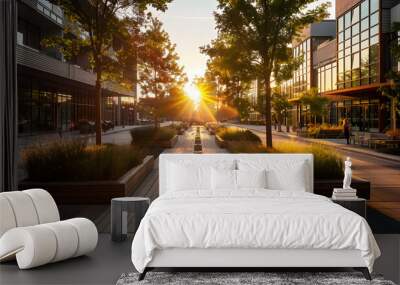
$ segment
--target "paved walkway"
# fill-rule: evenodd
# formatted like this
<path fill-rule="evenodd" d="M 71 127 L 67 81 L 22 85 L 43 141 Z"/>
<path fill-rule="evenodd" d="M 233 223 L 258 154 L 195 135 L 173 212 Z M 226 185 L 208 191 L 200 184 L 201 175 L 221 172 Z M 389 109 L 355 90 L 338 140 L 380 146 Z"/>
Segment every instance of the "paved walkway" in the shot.
<path fill-rule="evenodd" d="M 289 134 L 273 132 L 273 143 L 278 144 L 282 142 L 292 141 L 298 144 L 320 143 L 342 155 L 344 159 L 347 155 L 353 158 L 353 174 L 371 182 L 371 198 L 368 204 L 371 207 L 400 222 L 400 161 L 398 157 L 392 155 L 380 154 L 374 151 L 360 148 L 355 146 L 348 146 L 343 143 L 336 142 L 329 140 L 317 140 L 299 137 Z M 235 125 L 240 127 L 249 129 L 258 135 L 265 142 L 265 126 L 243 125 Z"/>

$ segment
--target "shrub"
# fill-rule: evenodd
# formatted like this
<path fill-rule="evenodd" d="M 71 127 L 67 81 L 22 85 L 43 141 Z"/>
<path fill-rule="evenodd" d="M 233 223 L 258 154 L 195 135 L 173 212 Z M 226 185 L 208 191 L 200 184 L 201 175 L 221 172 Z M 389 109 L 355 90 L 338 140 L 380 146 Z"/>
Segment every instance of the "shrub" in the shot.
<path fill-rule="evenodd" d="M 259 143 L 255 143 L 244 141 L 228 141 L 226 144 L 226 149 L 231 153 L 268 153 L 277 152 L 272 149 L 267 149 L 266 147 Z"/>
<path fill-rule="evenodd" d="M 251 142 L 257 144 L 261 144 L 261 139 L 251 131 L 237 128 L 233 127 L 222 127 L 217 129 L 216 134 L 222 139 L 226 141 L 242 141 Z"/>
<path fill-rule="evenodd" d="M 177 131 L 175 128 L 169 127 L 161 127 L 163 128 L 158 128 L 155 133 L 154 139 L 156 140 L 154 141 L 167 141 L 171 139 L 176 135 L 177 135 Z"/>
<path fill-rule="evenodd" d="M 65 181 L 85 181 L 108 180 L 115 180 L 119 178 L 132 168 L 140 164 L 145 156 L 144 152 L 130 145 L 126 146 L 107 145 L 99 146 L 87 146 L 83 141 L 72 141 L 70 142 L 56 142 L 45 146 L 41 145 L 34 146 L 28 149 L 23 152 L 23 161 L 30 181 L 50 182 Z"/>
<path fill-rule="evenodd" d="M 153 127 L 140 127 L 142 128 L 138 128 L 132 129 L 130 133 L 131 133 L 132 143 L 133 144 L 140 146 L 148 146 L 153 144 L 157 141 L 164 141 L 172 139 L 177 133 L 176 129 L 173 127 L 165 127 L 157 128 L 157 129 Z"/>
<path fill-rule="evenodd" d="M 312 153 L 314 156 L 314 177 L 317 179 L 339 179 L 343 177 L 343 162 L 341 157 L 336 153 L 330 149 L 322 145 L 317 144 L 307 145 L 299 145 L 295 143 L 279 143 L 275 148 L 276 151 L 282 153 Z"/>

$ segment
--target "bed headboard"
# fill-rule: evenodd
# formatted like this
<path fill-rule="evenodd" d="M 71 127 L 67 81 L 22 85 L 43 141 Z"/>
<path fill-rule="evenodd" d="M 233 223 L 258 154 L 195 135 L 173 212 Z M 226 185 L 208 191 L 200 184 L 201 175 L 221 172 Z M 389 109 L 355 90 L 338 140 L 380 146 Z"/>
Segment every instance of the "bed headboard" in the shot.
<path fill-rule="evenodd" d="M 220 161 L 231 161 L 236 164 L 235 162 L 241 159 L 246 161 L 253 160 L 257 161 L 262 160 L 266 160 L 270 163 L 276 161 L 288 161 L 299 162 L 304 161 L 307 166 L 306 176 L 307 182 L 307 192 L 313 193 L 314 180 L 313 167 L 313 154 L 161 154 L 159 158 L 159 194 L 161 195 L 167 192 L 168 168 L 168 163 L 173 162 L 181 162 L 183 161 L 195 164 L 208 164 L 212 165 Z"/>

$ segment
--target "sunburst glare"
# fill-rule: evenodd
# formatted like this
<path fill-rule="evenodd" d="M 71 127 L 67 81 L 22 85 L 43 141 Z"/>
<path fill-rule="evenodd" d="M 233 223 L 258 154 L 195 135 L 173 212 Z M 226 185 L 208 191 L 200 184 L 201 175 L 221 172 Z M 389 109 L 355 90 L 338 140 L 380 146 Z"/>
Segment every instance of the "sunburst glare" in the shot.
<path fill-rule="evenodd" d="M 191 99 L 194 105 L 196 110 L 198 110 L 199 107 L 202 100 L 202 95 L 199 89 L 195 85 L 191 84 L 189 86 L 189 84 L 185 86 L 185 93 L 187 97 Z"/>

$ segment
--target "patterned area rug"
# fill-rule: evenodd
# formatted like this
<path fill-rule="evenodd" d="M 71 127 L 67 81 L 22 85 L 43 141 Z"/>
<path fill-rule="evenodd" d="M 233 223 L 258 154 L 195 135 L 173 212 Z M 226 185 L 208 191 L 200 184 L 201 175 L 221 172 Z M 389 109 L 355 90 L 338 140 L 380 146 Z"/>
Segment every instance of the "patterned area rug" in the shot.
<path fill-rule="evenodd" d="M 138 282 L 138 273 L 123 274 L 117 282 L 117 285 L 140 285 L 155 284 L 160 285 L 169 284 L 173 285 L 198 284 L 229 285 L 265 284 L 270 285 L 296 285 L 300 284 L 335 285 L 356 285 L 360 284 L 377 285 L 396 285 L 393 282 L 385 280 L 380 276 L 373 275 L 373 281 L 366 280 L 361 273 L 355 272 L 322 272 L 318 273 L 304 272 L 283 272 L 277 273 L 269 272 L 265 273 L 253 272 L 242 273 L 238 272 L 215 273 L 201 272 L 179 272 L 175 273 L 159 272 L 149 272 L 144 280 Z"/>

